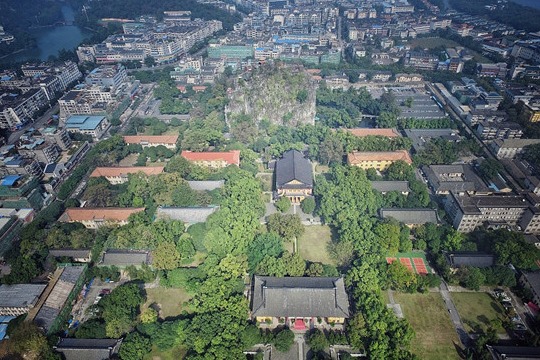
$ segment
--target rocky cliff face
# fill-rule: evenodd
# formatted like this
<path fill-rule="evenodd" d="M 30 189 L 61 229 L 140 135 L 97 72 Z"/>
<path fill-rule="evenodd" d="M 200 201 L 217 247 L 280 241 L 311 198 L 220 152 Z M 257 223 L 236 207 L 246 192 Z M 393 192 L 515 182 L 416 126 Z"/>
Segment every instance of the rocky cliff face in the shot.
<path fill-rule="evenodd" d="M 302 124 L 313 124 L 316 111 L 316 95 L 317 83 L 311 79 L 310 75 L 301 68 L 297 68 L 270 66 L 264 66 L 254 71 L 249 78 L 239 79 L 234 90 L 229 94 L 230 101 L 226 111 L 232 117 L 242 114 L 248 115 L 258 123 L 263 120 L 267 120 L 272 124 L 278 125 L 295 126 Z"/>

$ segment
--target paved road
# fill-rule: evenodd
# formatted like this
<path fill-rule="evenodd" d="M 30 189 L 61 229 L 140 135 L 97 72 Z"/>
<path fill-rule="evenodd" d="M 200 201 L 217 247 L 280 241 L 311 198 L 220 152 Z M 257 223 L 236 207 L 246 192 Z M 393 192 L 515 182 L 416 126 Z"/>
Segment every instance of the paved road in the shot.
<path fill-rule="evenodd" d="M 449 313 L 452 322 L 454 326 L 462 344 L 467 348 L 470 344 L 471 339 L 470 339 L 469 335 L 465 329 L 456 307 L 453 302 L 447 285 L 443 280 L 440 286 L 440 292 L 443 299 L 445 305 Z"/>
<path fill-rule="evenodd" d="M 53 114 L 57 113 L 59 110 L 59 106 L 57 102 L 54 106 L 53 106 L 34 122 L 28 124 L 21 129 L 10 134 L 8 141 L 8 144 L 14 144 L 26 130 L 32 127 L 37 128 L 42 126 L 51 118 Z"/>
<path fill-rule="evenodd" d="M 463 121 L 461 117 L 448 105 L 446 100 L 436 87 L 428 83 L 426 83 L 431 92 L 437 97 L 437 99 L 446 105 L 444 106 L 445 110 L 454 121 L 458 124 L 462 124 L 465 131 L 470 139 L 474 139 L 481 147 L 483 150 L 485 157 L 491 159 L 498 160 L 494 155 L 489 148 L 485 143 L 472 128 L 470 125 Z M 512 186 L 518 193 L 523 190 L 514 178 L 508 173 L 503 166 L 503 170 L 499 172 Z"/>

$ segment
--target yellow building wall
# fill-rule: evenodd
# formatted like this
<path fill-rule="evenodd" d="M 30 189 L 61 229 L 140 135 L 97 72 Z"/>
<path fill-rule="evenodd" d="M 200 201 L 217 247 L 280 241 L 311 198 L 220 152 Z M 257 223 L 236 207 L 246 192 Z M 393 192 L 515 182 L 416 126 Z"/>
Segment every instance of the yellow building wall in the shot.
<path fill-rule="evenodd" d="M 343 324 L 345 322 L 345 318 L 332 317 L 328 317 L 327 320 L 328 323 Z"/>

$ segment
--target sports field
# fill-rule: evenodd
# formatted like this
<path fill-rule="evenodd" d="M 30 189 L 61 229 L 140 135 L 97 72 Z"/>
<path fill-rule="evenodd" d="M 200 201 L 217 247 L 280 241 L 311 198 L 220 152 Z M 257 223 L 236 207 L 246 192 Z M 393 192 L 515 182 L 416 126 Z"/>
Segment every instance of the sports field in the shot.
<path fill-rule="evenodd" d="M 412 351 L 422 360 L 455 360 L 460 359 L 457 351 L 460 344 L 456 333 L 442 299 L 439 293 L 415 294 L 410 294 L 395 292 L 394 295 L 395 302 L 400 304 L 404 315 L 414 329 L 416 335 L 412 342 Z"/>
<path fill-rule="evenodd" d="M 386 257 L 387 264 L 390 264 L 397 260 L 402 264 L 407 267 L 410 271 L 418 274 L 423 275 L 435 272 L 427 265 L 427 261 L 424 253 L 418 252 L 412 252 L 410 253 L 399 253 L 394 257 Z"/>

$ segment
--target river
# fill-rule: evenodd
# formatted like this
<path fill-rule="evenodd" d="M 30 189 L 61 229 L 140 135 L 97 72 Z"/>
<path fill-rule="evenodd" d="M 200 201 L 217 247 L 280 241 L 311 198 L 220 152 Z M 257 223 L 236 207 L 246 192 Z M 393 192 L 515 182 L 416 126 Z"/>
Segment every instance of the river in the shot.
<path fill-rule="evenodd" d="M 82 42 L 84 38 L 90 35 L 88 31 L 82 30 L 77 26 L 73 24 L 75 15 L 73 9 L 69 6 L 63 6 L 61 10 L 64 18 L 65 25 L 39 28 L 33 29 L 29 29 L 29 33 L 35 37 L 37 46 L 36 48 L 29 49 L 13 54 L 1 59 L 0 62 L 18 62 L 33 59 L 47 60 L 52 55 L 57 55 L 59 50 L 63 49 L 70 50 L 74 49 Z"/>

